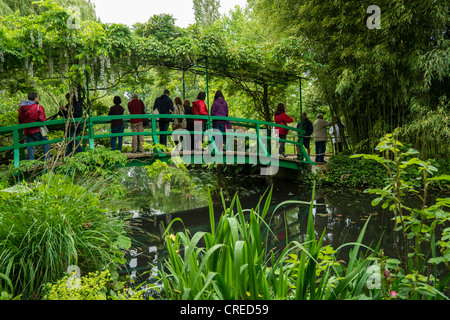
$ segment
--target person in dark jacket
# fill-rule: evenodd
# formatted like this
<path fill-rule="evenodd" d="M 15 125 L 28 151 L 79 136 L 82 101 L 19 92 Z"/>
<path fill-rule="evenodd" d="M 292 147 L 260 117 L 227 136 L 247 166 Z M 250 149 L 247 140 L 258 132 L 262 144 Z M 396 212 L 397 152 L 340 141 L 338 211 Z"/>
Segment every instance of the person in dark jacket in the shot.
<path fill-rule="evenodd" d="M 22 124 L 38 122 L 42 122 L 47 120 L 44 108 L 39 104 L 39 97 L 38 93 L 34 92 L 30 92 L 28 95 L 28 100 L 23 101 L 18 111 L 18 120 L 19 124 Z M 39 141 L 44 141 L 49 139 L 40 133 L 40 127 L 38 126 L 36 127 L 28 128 L 24 129 L 25 139 L 26 137 L 26 143 L 31 143 Z M 49 159 L 50 144 L 45 144 L 41 146 L 43 147 L 44 159 L 47 160 Z M 34 146 L 27 147 L 28 159 L 31 160 L 35 160 L 34 153 Z"/>
<path fill-rule="evenodd" d="M 302 118 L 301 122 L 302 128 L 305 132 L 303 139 L 303 144 L 305 148 L 307 151 L 308 156 L 310 156 L 310 144 L 311 136 L 313 132 L 313 125 L 311 121 L 307 118 L 307 114 L 308 113 L 304 112 L 302 114 Z M 299 153 L 299 146 L 296 146 L 297 152 L 297 156 Z M 297 125 L 297 128 L 300 129 L 300 120 Z M 300 142 L 300 136 L 297 141 Z"/>
<path fill-rule="evenodd" d="M 186 118 L 186 130 L 190 132 L 191 140 L 191 150 L 194 150 L 194 133 L 191 133 L 195 131 L 194 126 L 194 119 L 192 118 Z M 187 115 L 193 115 L 193 113 L 190 100 L 185 100 L 183 103 L 184 108 L 186 116 Z"/>
<path fill-rule="evenodd" d="M 113 100 L 114 104 L 114 106 L 110 108 L 108 115 L 114 116 L 119 115 L 123 115 L 124 113 L 124 108 L 120 105 L 122 102 L 121 98 L 119 96 L 115 96 Z M 125 128 L 123 119 L 120 119 L 116 120 L 111 120 L 111 133 L 123 133 Z M 111 140 L 111 146 L 112 150 L 117 150 L 122 151 L 123 138 L 122 136 L 120 137 L 112 137 Z M 118 140 L 118 144 L 117 146 L 117 142 Z"/>
<path fill-rule="evenodd" d="M 158 110 L 159 114 L 168 114 L 173 113 L 174 109 L 173 101 L 169 98 L 170 94 L 169 90 L 166 89 L 161 97 L 156 98 L 153 110 Z M 170 122 L 170 118 L 160 118 L 159 123 L 159 128 L 161 132 L 168 131 Z M 160 135 L 160 144 L 166 145 L 167 147 L 167 135 L 163 134 L 165 135 Z"/>
<path fill-rule="evenodd" d="M 293 122 L 293 118 L 289 117 L 286 113 L 286 107 L 283 103 L 279 103 L 277 106 L 276 112 L 274 117 L 275 123 L 287 126 L 286 125 Z M 289 131 L 288 129 L 282 128 L 277 128 L 278 134 L 279 134 L 279 138 L 285 140 Z M 284 141 L 280 141 L 279 148 L 279 154 L 283 156 L 284 157 L 286 157 L 285 152 L 285 143 Z"/>
<path fill-rule="evenodd" d="M 84 125 L 80 122 L 70 122 L 66 127 L 66 138 L 68 142 L 66 149 L 66 156 L 70 156 L 73 152 L 78 153 L 82 151 L 81 142 L 82 141 L 76 140 L 77 135 L 83 130 L 82 126 Z M 68 103 L 64 107 L 60 106 L 59 116 L 63 116 L 66 120 L 81 118 L 83 115 L 83 108 L 81 103 L 77 99 L 74 94 L 66 93 L 66 99 Z"/>

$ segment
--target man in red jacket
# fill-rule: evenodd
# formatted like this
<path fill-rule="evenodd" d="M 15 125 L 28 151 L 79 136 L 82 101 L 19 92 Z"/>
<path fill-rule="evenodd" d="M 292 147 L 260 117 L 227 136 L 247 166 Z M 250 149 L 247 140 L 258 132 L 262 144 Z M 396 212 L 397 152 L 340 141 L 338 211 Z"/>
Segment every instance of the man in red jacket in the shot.
<path fill-rule="evenodd" d="M 287 126 L 288 123 L 292 123 L 293 122 L 293 118 L 289 117 L 286 113 L 286 107 L 283 103 L 279 103 L 277 106 L 276 112 L 274 117 L 275 123 Z M 288 129 L 282 128 L 277 128 L 278 133 L 280 139 L 284 139 L 285 140 L 289 131 Z M 285 152 L 285 143 L 284 141 L 280 141 L 279 148 L 279 154 L 283 156 L 284 157 L 286 157 Z"/>
<path fill-rule="evenodd" d="M 22 124 L 47 121 L 44 108 L 38 104 L 39 100 L 39 95 L 35 92 L 30 92 L 28 95 L 28 100 L 23 101 L 18 111 L 18 120 L 19 124 Z M 49 139 L 41 135 L 39 126 L 36 127 L 28 128 L 24 129 L 25 139 L 26 137 L 26 143 L 31 143 L 39 141 L 44 141 Z M 31 160 L 35 160 L 34 155 L 34 146 L 27 147 L 28 159 Z M 43 145 L 43 149 L 45 160 L 48 160 L 50 148 L 49 144 Z"/>
<path fill-rule="evenodd" d="M 131 97 L 132 99 L 128 104 L 128 109 L 130 114 L 145 114 L 145 106 L 142 100 L 139 99 L 137 94 L 133 93 Z M 132 153 L 136 153 L 139 148 L 139 152 L 144 152 L 144 135 L 138 136 L 132 136 Z M 143 120 L 141 117 L 137 119 L 130 119 L 132 132 L 144 132 Z"/>

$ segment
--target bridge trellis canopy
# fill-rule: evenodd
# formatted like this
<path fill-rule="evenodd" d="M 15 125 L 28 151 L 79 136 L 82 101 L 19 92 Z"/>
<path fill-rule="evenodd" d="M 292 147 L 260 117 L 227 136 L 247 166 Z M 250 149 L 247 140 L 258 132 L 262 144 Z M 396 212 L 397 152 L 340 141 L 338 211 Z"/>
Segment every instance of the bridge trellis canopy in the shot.
<path fill-rule="evenodd" d="M 216 54 L 198 54 L 196 50 L 188 49 L 186 55 L 176 51 L 176 45 L 169 43 L 163 44 L 151 39 L 136 38 L 127 27 L 122 25 L 108 26 L 101 39 L 95 34 L 104 26 L 96 22 L 89 22 L 93 33 L 68 28 L 65 21 L 69 14 L 54 4 L 45 16 L 35 16 L 24 18 L 11 17 L 0 22 L 0 82 L 6 89 L 11 82 L 15 85 L 21 81 L 31 83 L 35 80 L 54 81 L 64 84 L 69 88 L 80 88 L 84 93 L 88 108 L 87 126 L 90 137 L 94 137 L 91 111 L 90 90 L 102 90 L 91 84 L 97 82 L 92 80 L 109 71 L 116 72 L 116 81 L 112 81 L 110 88 L 120 86 L 123 75 L 136 73 L 162 66 L 182 72 L 184 85 L 184 73 L 189 72 L 205 76 L 207 97 L 209 98 L 209 80 L 210 76 L 233 79 L 259 85 L 286 85 L 299 80 L 300 98 L 300 112 L 302 112 L 302 78 L 294 72 L 285 72 L 286 68 L 272 67 L 263 67 L 264 63 L 259 64 L 251 63 L 247 60 L 234 57 L 228 59 L 226 51 Z M 15 153 L 24 147 L 18 143 L 19 128 L 13 128 Z M 23 47 L 24 42 L 28 44 L 27 51 Z M 94 138 L 88 138 L 92 147 Z M 211 125 L 211 118 L 208 114 L 208 124 Z M 51 23 L 43 25 L 44 20 Z"/>

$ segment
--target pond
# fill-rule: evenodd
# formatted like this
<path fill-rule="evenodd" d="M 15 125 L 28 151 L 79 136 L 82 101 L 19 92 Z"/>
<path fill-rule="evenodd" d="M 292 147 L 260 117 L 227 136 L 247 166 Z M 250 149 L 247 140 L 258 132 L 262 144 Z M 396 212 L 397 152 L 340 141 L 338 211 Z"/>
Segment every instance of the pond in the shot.
<path fill-rule="evenodd" d="M 285 201 L 299 201 L 310 202 L 312 195 L 312 186 L 300 181 L 286 180 L 254 175 L 248 172 L 224 172 L 220 169 L 216 170 L 205 170 L 198 168 L 183 173 L 177 184 L 173 184 L 174 174 L 169 181 L 161 174 L 151 179 L 145 167 L 122 168 L 125 177 L 123 182 L 129 191 L 128 201 L 122 204 L 123 210 L 127 210 L 133 215 L 131 236 L 134 244 L 123 272 L 129 274 L 136 282 L 151 277 L 150 264 L 155 264 L 163 258 L 165 254 L 161 239 L 165 227 L 175 218 L 181 218 L 185 227 L 189 229 L 192 235 L 199 231 L 209 231 L 209 218 L 208 195 L 210 190 L 217 221 L 223 211 L 220 193 L 228 203 L 237 191 L 243 208 L 248 209 L 255 208 L 261 197 L 269 188 L 273 188 L 271 201 L 272 205 L 269 213 L 272 231 L 277 237 L 272 236 L 267 244 L 269 250 L 275 247 L 283 247 L 287 239 L 303 242 L 306 232 L 309 205 L 289 202 L 272 212 L 280 204 Z M 335 249 L 344 244 L 356 241 L 366 221 L 370 218 L 363 243 L 374 248 L 380 240 L 385 254 L 391 257 L 396 257 L 392 245 L 394 241 L 391 214 L 380 206 L 372 207 L 371 200 L 375 197 L 360 190 L 316 187 L 313 212 L 316 233 L 319 237 L 325 229 L 324 245 L 330 245 Z M 350 246 L 340 251 L 339 259 L 346 260 Z M 184 230 L 181 223 L 176 222 L 173 226 L 175 232 Z"/>

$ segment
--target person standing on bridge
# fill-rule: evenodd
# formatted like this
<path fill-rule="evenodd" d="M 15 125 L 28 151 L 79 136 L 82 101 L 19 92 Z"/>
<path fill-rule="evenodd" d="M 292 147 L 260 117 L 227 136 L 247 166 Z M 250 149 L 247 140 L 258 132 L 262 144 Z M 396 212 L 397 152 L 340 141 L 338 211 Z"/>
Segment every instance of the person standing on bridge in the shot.
<path fill-rule="evenodd" d="M 185 109 L 183 105 L 183 103 L 180 97 L 176 97 L 174 100 L 174 110 L 173 114 L 176 115 L 184 115 L 185 113 Z M 172 126 L 172 131 L 175 131 L 179 129 L 186 129 L 187 125 L 186 120 L 185 118 L 174 118 L 174 120 Z M 178 146 L 179 141 L 175 141 L 175 145 Z M 180 142 L 183 141 L 183 136 L 180 137 Z"/>
<path fill-rule="evenodd" d="M 47 120 L 44 108 L 39 104 L 39 97 L 38 93 L 34 92 L 30 92 L 28 95 L 28 100 L 23 101 L 18 111 L 18 120 L 19 124 L 22 124 L 38 122 L 42 122 Z M 26 137 L 26 143 L 31 143 L 39 141 L 45 141 L 49 139 L 40 133 L 40 127 L 38 126 L 36 127 L 28 128 L 24 129 L 25 139 Z M 50 144 L 45 144 L 41 147 L 43 147 L 44 159 L 47 160 L 49 159 L 50 149 Z M 34 146 L 27 147 L 28 159 L 31 160 L 35 160 L 34 153 Z"/>
<path fill-rule="evenodd" d="M 307 114 L 306 112 L 302 112 L 302 118 L 301 122 L 302 128 L 305 132 L 304 136 L 303 137 L 303 144 L 305 148 L 307 151 L 308 156 L 310 156 L 310 144 L 311 136 L 313 132 L 313 125 L 311 121 L 307 118 Z M 296 146 L 297 154 L 298 156 L 299 152 L 299 146 Z M 300 120 L 297 125 L 297 128 L 300 129 Z M 297 141 L 300 142 L 300 136 Z"/>
<path fill-rule="evenodd" d="M 122 101 L 120 97 L 119 96 L 115 96 L 113 100 L 114 104 L 114 106 L 110 108 L 108 115 L 112 116 L 123 115 L 124 113 L 124 109 L 121 105 Z M 123 133 L 125 128 L 123 119 L 118 119 L 114 120 L 111 120 L 111 133 Z M 117 150 L 122 151 L 123 136 L 119 136 L 121 137 L 112 137 L 111 140 L 111 149 L 113 150 Z M 117 142 L 118 140 L 118 144 L 117 146 Z"/>
<path fill-rule="evenodd" d="M 345 127 L 344 123 L 339 123 L 337 118 L 336 117 L 335 122 L 337 123 L 330 127 L 329 132 L 331 136 L 332 140 L 335 150 L 335 154 L 341 153 L 343 151 L 343 147 L 341 137 L 341 130 L 343 131 Z"/>
<path fill-rule="evenodd" d="M 327 163 L 324 159 L 325 157 L 327 138 L 327 130 L 326 128 L 335 124 L 333 121 L 329 122 L 323 120 L 323 114 L 319 113 L 316 120 L 313 125 L 314 131 L 314 138 L 316 150 L 316 154 L 315 161 L 317 163 Z"/>
<path fill-rule="evenodd" d="M 60 110 L 58 115 L 64 117 L 69 122 L 66 127 L 66 139 L 68 140 L 66 150 L 65 157 L 69 156 L 73 153 L 78 153 L 82 151 L 81 142 L 78 140 L 76 140 L 77 135 L 83 130 L 81 122 L 70 122 L 70 119 L 75 119 L 83 117 L 83 108 L 81 102 L 79 102 L 74 94 L 68 93 L 66 95 L 66 99 L 68 103 L 64 106 L 60 106 Z"/>
<path fill-rule="evenodd" d="M 186 128 L 190 133 L 191 140 L 190 142 L 190 146 L 191 150 L 194 150 L 194 135 L 195 134 L 191 133 L 195 131 L 194 124 L 194 119 L 192 118 L 186 118 Z M 193 115 L 192 107 L 191 104 L 190 100 L 185 100 L 183 103 L 184 109 L 184 113 L 187 115 Z"/>
<path fill-rule="evenodd" d="M 197 99 L 192 102 L 192 111 L 194 115 L 198 115 L 207 116 L 208 112 L 207 107 L 204 101 L 206 97 L 206 93 L 204 92 L 200 92 L 197 97 Z M 202 125 L 202 131 L 206 131 L 206 119 L 195 119 L 195 121 L 201 121 Z"/>
<path fill-rule="evenodd" d="M 204 101 L 206 97 L 206 93 L 204 92 L 200 92 L 197 97 L 197 99 L 192 102 L 192 111 L 194 115 L 198 115 L 207 116 L 208 114 L 208 110 L 206 105 Z M 202 132 L 206 131 L 206 119 L 194 119 L 194 124 L 200 122 L 202 127 Z M 193 148 L 197 150 L 201 150 L 201 143 L 202 139 L 197 140 L 201 142 L 199 146 L 197 141 L 197 146 L 193 146 L 195 147 Z M 195 140 L 191 142 L 193 145 L 195 144 Z"/>
<path fill-rule="evenodd" d="M 287 126 L 289 122 L 291 124 L 294 120 L 286 114 L 286 107 L 283 103 L 279 103 L 277 106 L 274 118 L 275 122 L 275 123 Z M 284 128 L 275 128 L 278 132 L 280 140 L 281 139 L 286 140 L 287 135 L 289 131 L 288 129 Z M 283 156 L 284 157 L 286 157 L 285 150 L 285 143 L 284 141 L 280 141 L 279 148 L 279 154 Z"/>
<path fill-rule="evenodd" d="M 229 110 L 228 105 L 224 98 L 223 93 L 219 90 L 218 90 L 215 95 L 214 101 L 212 106 L 211 109 L 211 116 L 226 117 L 230 116 L 229 115 Z M 231 125 L 230 126 L 230 121 L 226 120 L 213 120 L 213 128 L 218 130 L 222 132 L 222 133 L 226 132 L 227 129 L 230 129 Z"/>
<path fill-rule="evenodd" d="M 173 114 L 182 115 L 186 114 L 185 113 L 185 108 L 182 101 L 180 97 L 176 97 L 174 100 L 174 110 Z M 174 118 L 174 120 L 172 126 L 172 130 L 174 131 L 178 129 L 186 129 L 187 125 L 186 120 L 185 118 Z"/>
<path fill-rule="evenodd" d="M 130 114 L 145 114 L 145 106 L 142 100 L 139 99 L 137 94 L 133 93 L 131 97 L 131 101 L 128 102 L 128 109 Z M 132 136 L 132 153 L 136 153 L 139 148 L 139 152 L 144 152 L 144 138 L 143 134 L 138 136 Z M 133 132 L 144 132 L 143 119 L 139 118 L 137 119 L 130 119 L 132 133 Z"/>
<path fill-rule="evenodd" d="M 174 107 L 173 102 L 170 98 L 169 96 L 170 94 L 169 90 L 165 89 L 163 95 L 160 97 L 156 98 L 153 110 L 157 109 L 160 115 L 163 114 L 169 114 L 174 112 Z M 168 131 L 170 122 L 170 118 L 160 118 L 159 123 L 159 130 L 162 132 Z M 161 135 L 160 136 L 160 144 L 167 146 L 167 134 L 163 134 Z"/>
<path fill-rule="evenodd" d="M 211 115 L 221 117 L 229 117 L 229 112 L 228 105 L 224 98 L 222 91 L 218 90 L 215 95 L 213 104 L 211 108 Z M 227 129 L 231 129 L 231 123 L 227 120 L 213 120 L 212 123 L 214 129 L 218 130 L 222 133 L 225 133 Z M 225 136 L 222 137 L 222 142 L 217 145 L 219 151 L 223 151 L 223 141 L 225 138 Z"/>

